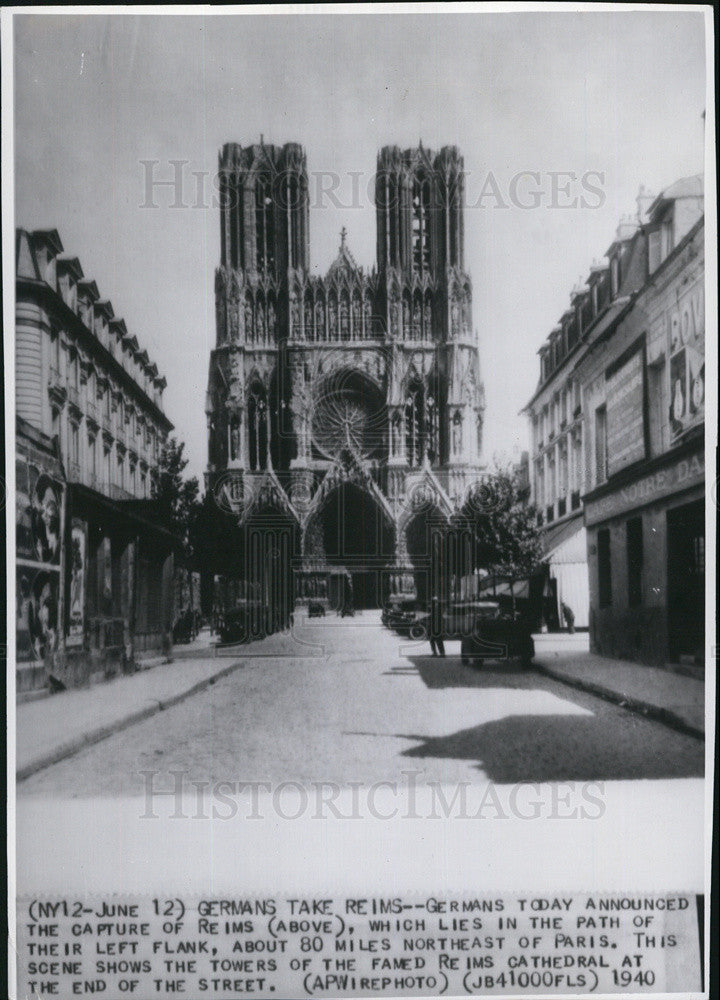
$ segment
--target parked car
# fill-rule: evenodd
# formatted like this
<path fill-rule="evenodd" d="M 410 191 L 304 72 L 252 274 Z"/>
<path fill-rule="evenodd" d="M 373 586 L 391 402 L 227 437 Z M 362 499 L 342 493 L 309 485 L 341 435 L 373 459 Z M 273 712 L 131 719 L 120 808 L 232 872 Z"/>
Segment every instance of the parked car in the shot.
<path fill-rule="evenodd" d="M 382 623 L 387 627 L 401 634 L 408 634 L 416 620 L 424 614 L 425 610 L 415 598 L 403 598 L 387 604 L 383 609 L 381 617 Z"/>
<path fill-rule="evenodd" d="M 534 653 L 534 643 L 528 618 L 522 614 L 502 611 L 499 601 L 484 600 L 468 602 L 454 602 L 441 610 L 442 636 L 444 640 L 460 639 L 462 663 L 476 665 L 487 659 L 502 660 L 519 658 L 524 668 L 530 667 Z M 418 615 L 410 628 L 409 636 L 417 641 L 429 638 L 431 630 L 431 613 L 427 611 Z"/>
<path fill-rule="evenodd" d="M 535 652 L 530 622 L 526 615 L 510 610 L 501 612 L 499 603 L 491 602 L 496 604 L 497 613 L 493 615 L 487 614 L 477 618 L 474 631 L 462 637 L 461 646 L 462 664 L 481 665 L 483 660 L 501 660 L 518 659 L 524 669 L 530 668 Z"/>
<path fill-rule="evenodd" d="M 269 634 L 269 619 L 268 610 L 262 601 L 251 600 L 243 602 L 223 615 L 219 625 L 219 632 L 221 643 L 239 643 L 261 638 Z"/>

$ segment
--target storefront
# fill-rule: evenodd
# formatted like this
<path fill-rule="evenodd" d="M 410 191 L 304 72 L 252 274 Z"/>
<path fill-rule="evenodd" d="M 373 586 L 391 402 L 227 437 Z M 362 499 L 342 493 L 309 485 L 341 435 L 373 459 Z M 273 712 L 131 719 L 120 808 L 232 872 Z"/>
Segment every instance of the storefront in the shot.
<path fill-rule="evenodd" d="M 64 553 L 62 526 L 65 506 L 65 484 L 62 466 L 54 446 L 46 436 L 18 417 L 17 422 L 16 449 L 16 629 L 17 692 L 21 692 L 44 687 L 62 643 L 62 636 L 59 624 L 61 618 Z"/>
<path fill-rule="evenodd" d="M 599 654 L 658 665 L 669 663 L 704 664 L 704 603 L 705 585 L 704 562 L 705 525 L 704 512 L 704 455 L 702 427 L 697 434 L 656 459 L 642 463 L 642 469 L 617 478 L 585 497 L 585 509 L 590 577 L 590 648 Z"/>
<path fill-rule="evenodd" d="M 173 622 L 174 553 L 178 543 L 174 536 L 148 517 L 151 501 L 114 501 L 80 484 L 69 484 L 67 501 L 65 591 L 68 595 L 64 605 L 64 655 L 57 658 L 53 674 L 55 680 L 68 688 L 134 668 L 139 657 L 167 652 Z"/>

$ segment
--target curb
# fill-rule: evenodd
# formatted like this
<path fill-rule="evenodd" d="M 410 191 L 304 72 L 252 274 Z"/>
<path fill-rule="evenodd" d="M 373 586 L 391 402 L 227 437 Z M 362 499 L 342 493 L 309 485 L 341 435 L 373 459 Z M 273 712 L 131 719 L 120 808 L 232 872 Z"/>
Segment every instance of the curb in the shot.
<path fill-rule="evenodd" d="M 149 705 L 107 725 L 87 732 L 43 755 L 31 761 L 16 771 L 16 783 L 20 783 L 38 772 L 74 755 L 84 748 L 94 745 L 109 737 L 151 717 L 166 709 L 170 708 L 207 688 L 246 664 L 244 660 L 239 660 L 182 691 L 163 700 L 154 701 Z"/>
<path fill-rule="evenodd" d="M 555 680 L 566 685 L 596 696 L 626 709 L 631 712 L 661 723 L 685 735 L 689 735 L 698 740 L 705 741 L 705 731 L 689 723 L 679 715 L 668 709 L 646 702 L 632 698 L 593 682 L 581 680 L 553 670 L 545 665 L 534 661 L 533 665 L 538 671 Z"/>

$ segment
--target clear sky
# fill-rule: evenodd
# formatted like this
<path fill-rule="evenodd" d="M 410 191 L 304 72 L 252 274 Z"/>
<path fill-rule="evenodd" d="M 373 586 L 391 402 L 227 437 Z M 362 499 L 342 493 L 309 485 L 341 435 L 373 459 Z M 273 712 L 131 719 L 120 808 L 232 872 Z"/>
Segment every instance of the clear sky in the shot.
<path fill-rule="evenodd" d="M 219 213 L 209 206 L 219 147 L 225 142 L 299 142 L 306 147 L 311 181 L 311 263 L 324 271 L 336 253 L 343 224 L 356 262 L 371 267 L 375 257 L 375 213 L 367 190 L 381 145 L 457 145 L 464 155 L 467 177 L 466 264 L 474 283 L 474 312 L 486 391 L 486 460 L 527 447 L 526 420 L 518 414 L 537 384 L 537 349 L 568 304 L 570 289 L 610 245 L 619 216 L 633 211 L 640 183 L 655 191 L 703 168 L 704 26 L 699 12 L 644 12 L 408 14 L 184 16 L 23 16 L 16 19 L 16 225 L 58 228 L 66 250 L 74 254 L 167 377 L 166 409 L 191 459 L 190 471 L 201 476 L 206 460 L 205 394 L 208 358 L 215 337 L 213 274 L 219 260 Z M 208 174 L 200 207 L 172 208 L 172 192 L 157 190 L 155 209 L 144 207 L 146 172 L 141 160 L 157 160 L 156 178 L 172 178 L 171 160 L 187 160 L 184 202 L 197 204 L 195 171 Z M 603 174 L 602 197 L 583 190 L 580 180 L 589 170 Z M 553 198 L 551 172 L 573 172 L 579 179 Z M 317 193 L 333 173 L 339 177 L 339 208 Z M 512 205 L 512 180 L 524 170 L 540 175 L 516 180 L 516 200 L 534 208 Z M 352 207 L 354 174 L 361 194 Z"/>

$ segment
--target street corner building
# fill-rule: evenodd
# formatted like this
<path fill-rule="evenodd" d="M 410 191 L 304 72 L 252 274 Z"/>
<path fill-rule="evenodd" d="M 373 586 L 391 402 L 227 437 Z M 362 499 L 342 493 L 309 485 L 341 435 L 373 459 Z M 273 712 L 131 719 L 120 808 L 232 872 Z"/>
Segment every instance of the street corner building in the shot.
<path fill-rule="evenodd" d="M 587 609 L 591 649 L 603 655 L 658 665 L 704 666 L 705 531 L 704 414 L 704 202 L 701 176 L 679 179 L 657 197 L 640 188 L 636 214 L 623 218 L 604 259 L 592 266 L 587 282 L 575 288 L 569 309 L 541 349 L 541 382 L 527 409 L 532 425 L 532 492 L 546 530 L 546 558 L 550 575 L 557 580 L 557 604 L 577 602 L 574 611 Z M 576 570 L 569 572 L 563 554 L 572 550 Z M 585 585 L 577 567 L 586 559 Z"/>
<path fill-rule="evenodd" d="M 49 685 L 73 686 L 132 667 L 136 657 L 163 646 L 172 612 L 172 577 L 176 539 L 153 519 L 152 485 L 161 448 L 172 426 L 161 408 L 165 381 L 107 300 L 101 299 L 95 282 L 85 278 L 78 259 L 65 254 L 56 230 L 28 232 L 19 228 L 16 234 L 16 267 L 17 691 L 21 692 Z"/>
<path fill-rule="evenodd" d="M 338 602 L 343 579 L 353 590 L 355 607 L 377 606 L 394 595 L 427 596 L 429 522 L 447 523 L 480 473 L 484 404 L 476 333 L 472 326 L 472 283 L 464 268 L 463 161 L 455 146 L 440 150 L 382 148 L 376 169 L 377 264 L 369 273 L 355 263 L 343 228 L 337 257 L 324 277 L 310 273 L 306 153 L 300 145 L 250 145 L 225 144 L 220 154 L 221 258 L 216 274 L 217 343 L 210 357 L 207 403 L 209 438 L 208 487 L 233 507 L 247 532 L 244 576 L 260 586 L 262 595 L 278 585 L 292 605 Z M 282 580 L 264 578 L 271 553 L 279 551 Z"/>

